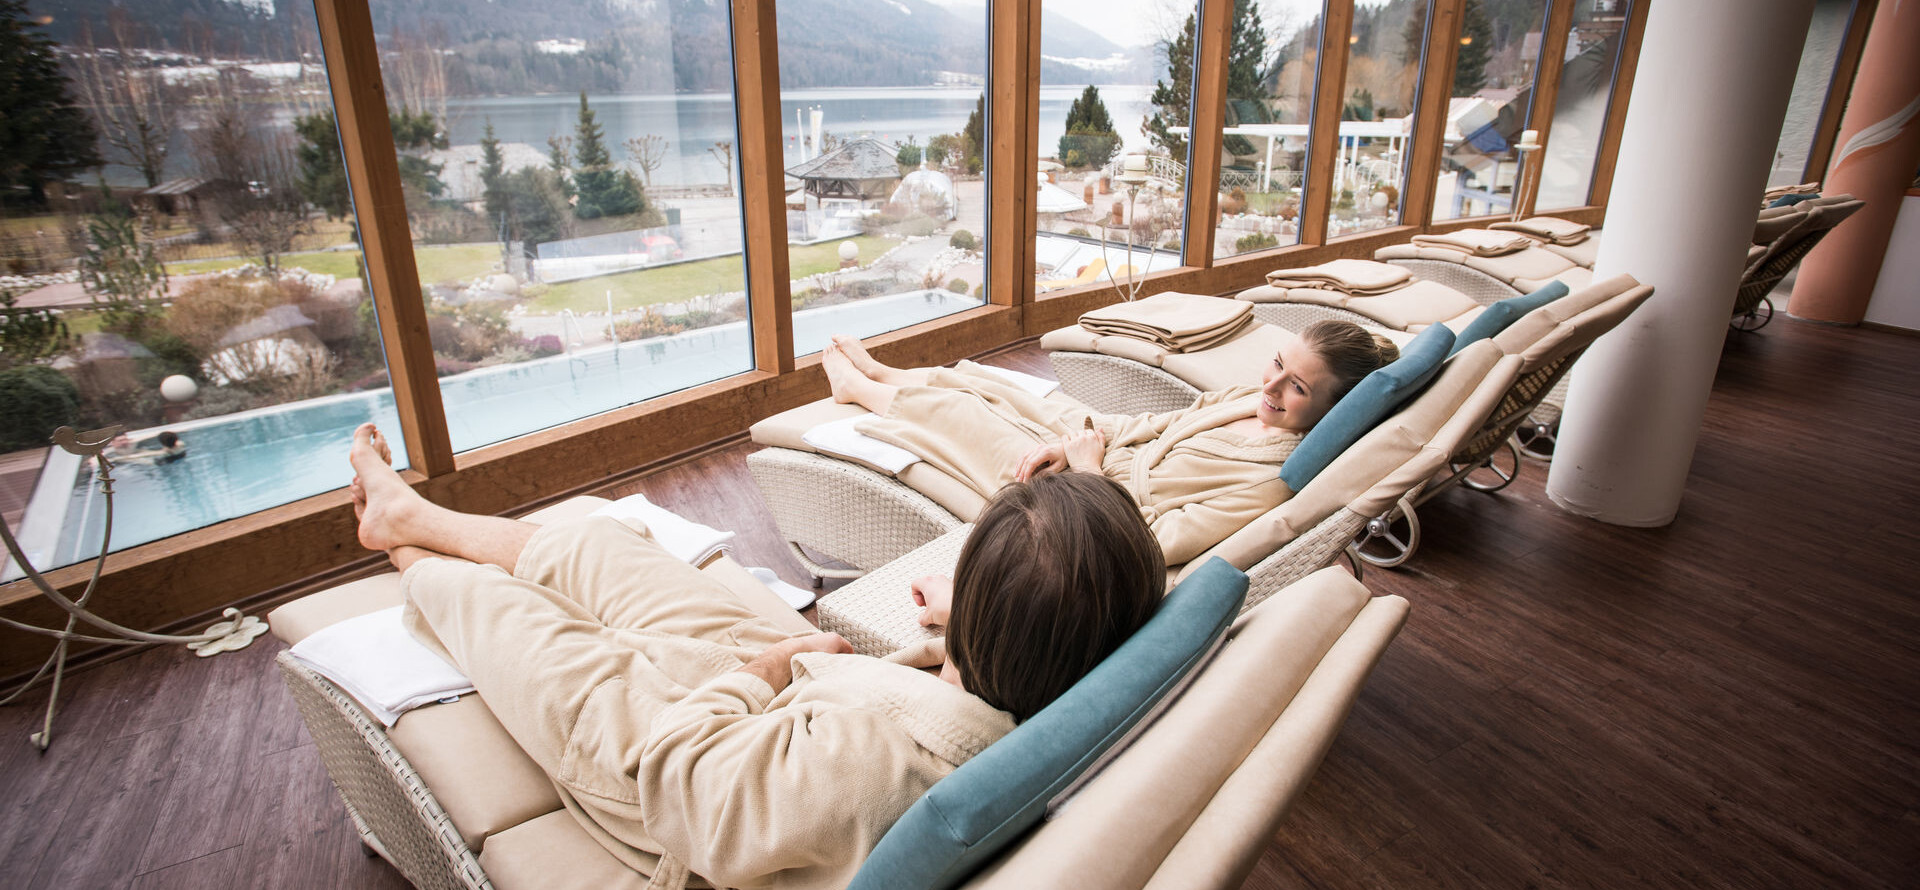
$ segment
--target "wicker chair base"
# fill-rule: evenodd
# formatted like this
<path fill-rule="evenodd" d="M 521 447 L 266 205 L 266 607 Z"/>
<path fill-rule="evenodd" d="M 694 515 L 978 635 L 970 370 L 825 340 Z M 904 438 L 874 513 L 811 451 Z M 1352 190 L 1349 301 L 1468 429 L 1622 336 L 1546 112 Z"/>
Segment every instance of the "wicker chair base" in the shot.
<path fill-rule="evenodd" d="M 1396 259 L 1387 261 L 1406 268 L 1417 277 L 1444 285 L 1459 291 L 1484 306 L 1500 300 L 1522 295 L 1521 291 L 1491 275 L 1458 263 L 1434 260 L 1414 259 Z"/>
<path fill-rule="evenodd" d="M 395 866 L 416 887 L 426 890 L 491 890 L 491 882 L 447 814 L 409 762 L 394 747 L 381 725 L 330 681 L 296 662 L 284 651 L 277 658 L 278 665 L 319 752 L 328 775 L 342 799 L 365 845 Z"/>
<path fill-rule="evenodd" d="M 1252 313 L 1257 320 L 1297 333 L 1316 322 L 1324 320 L 1348 321 L 1368 328 L 1377 328 L 1383 325 L 1377 320 L 1346 309 L 1309 303 L 1255 302 Z"/>
<path fill-rule="evenodd" d="M 748 456 L 748 466 L 784 539 L 797 549 L 802 546 L 855 567 L 853 572 L 825 569 L 801 552 L 803 562 L 816 577 L 854 577 L 877 568 L 960 525 L 962 521 L 935 502 L 893 478 L 849 462 L 785 448 L 769 447 Z"/>
<path fill-rule="evenodd" d="M 1189 407 L 1200 394 L 1199 390 L 1170 373 L 1137 361 L 1093 353 L 1056 351 L 1049 353 L 1050 363 L 1065 392 L 1098 412 L 1115 414 L 1161 413 Z"/>

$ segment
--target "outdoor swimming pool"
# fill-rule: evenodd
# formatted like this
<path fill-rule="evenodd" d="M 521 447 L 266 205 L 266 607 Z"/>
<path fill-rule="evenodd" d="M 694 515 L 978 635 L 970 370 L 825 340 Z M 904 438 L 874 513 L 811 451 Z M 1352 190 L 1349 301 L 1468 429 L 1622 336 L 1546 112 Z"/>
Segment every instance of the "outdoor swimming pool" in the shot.
<path fill-rule="evenodd" d="M 164 465 L 116 464 L 112 546 L 116 551 L 346 486 L 352 475 L 345 459 L 354 427 L 371 420 L 392 434 L 396 466 L 407 466 L 390 389 L 326 397 L 170 426 L 190 446 L 186 457 Z M 670 336 L 574 350 L 571 354 L 442 377 L 442 393 L 454 449 L 464 451 L 751 370 L 751 342 L 745 321 Z M 53 449 L 20 526 L 20 545 L 37 568 L 48 569 L 89 559 L 99 551 L 106 506 L 91 473 L 72 455 Z M 798 356 L 818 352 L 835 332 L 871 336 L 981 305 L 980 301 L 936 289 L 794 312 L 794 342 Z M 20 570 L 9 561 L 3 579 L 19 578 Z"/>

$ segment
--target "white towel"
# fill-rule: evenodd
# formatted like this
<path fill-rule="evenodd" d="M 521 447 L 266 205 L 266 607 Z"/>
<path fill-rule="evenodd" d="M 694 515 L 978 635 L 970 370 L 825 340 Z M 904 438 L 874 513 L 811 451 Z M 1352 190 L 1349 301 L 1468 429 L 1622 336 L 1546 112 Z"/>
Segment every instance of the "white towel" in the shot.
<path fill-rule="evenodd" d="M 1012 384 L 1021 388 L 1037 398 L 1044 398 L 1060 387 L 1059 382 L 1012 370 L 989 365 L 979 365 L 982 369 L 992 372 Z"/>
<path fill-rule="evenodd" d="M 317 631 L 291 648 L 291 656 L 339 686 L 374 715 L 384 726 L 391 727 L 403 712 L 416 707 L 474 691 L 473 685 L 460 671 L 415 639 L 402 625 L 402 606 L 397 606 L 348 619 Z"/>
<path fill-rule="evenodd" d="M 803 442 L 820 452 L 840 457 L 895 475 L 921 459 L 909 451 L 867 436 L 854 428 L 856 424 L 875 416 L 869 412 L 820 425 L 806 431 L 802 436 Z"/>
<path fill-rule="evenodd" d="M 694 566 L 701 566 L 717 555 L 730 550 L 730 542 L 736 534 L 730 531 L 721 531 L 687 519 L 652 503 L 642 494 L 635 494 L 614 501 L 594 511 L 593 516 L 608 516 L 623 520 L 637 520 L 645 526 L 655 540 L 670 553 Z"/>

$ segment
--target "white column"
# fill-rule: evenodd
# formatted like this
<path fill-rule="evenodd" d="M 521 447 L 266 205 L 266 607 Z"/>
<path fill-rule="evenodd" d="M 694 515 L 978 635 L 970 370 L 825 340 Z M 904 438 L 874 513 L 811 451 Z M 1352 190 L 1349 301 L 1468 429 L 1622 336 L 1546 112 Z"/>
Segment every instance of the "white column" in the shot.
<path fill-rule="evenodd" d="M 1609 201 L 1603 245 L 1595 266 L 1596 279 L 1624 272 L 1656 288 L 1654 295 L 1618 328 L 1595 343 L 1575 367 L 1546 491 L 1565 510 L 1617 525 L 1659 527 L 1675 519 L 1723 345 L 1741 271 L 1812 12 L 1813 0 L 1661 0 L 1651 5 Z"/>

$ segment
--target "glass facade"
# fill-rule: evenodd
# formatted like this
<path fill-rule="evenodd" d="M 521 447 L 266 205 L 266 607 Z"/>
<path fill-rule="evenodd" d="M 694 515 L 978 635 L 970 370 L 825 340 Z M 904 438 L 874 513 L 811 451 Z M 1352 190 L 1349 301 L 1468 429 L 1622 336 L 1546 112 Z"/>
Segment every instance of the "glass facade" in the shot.
<path fill-rule="evenodd" d="M 1856 0 L 1816 0 L 1812 22 L 1803 49 L 1768 182 L 1769 187 L 1798 184 L 1804 181 L 1821 179 L 1825 171 L 1805 169 L 1810 154 L 1854 8 Z"/>
<path fill-rule="evenodd" d="M 795 356 L 818 353 L 835 333 L 872 336 L 982 305 L 986 296 L 987 23 L 985 7 L 929 7 L 918 17 L 907 6 L 890 5 L 859 27 L 878 47 L 850 39 L 849 22 L 864 15 L 846 0 L 792 0 L 778 4 L 781 116 Z"/>
<path fill-rule="evenodd" d="M 1427 0 L 1363 0 L 1355 6 L 1345 84 L 1328 231 L 1330 238 L 1397 224 L 1401 219 L 1407 160 L 1412 156 L 1415 114 L 1429 7 Z"/>
<path fill-rule="evenodd" d="M 1219 214 L 1215 231 L 1215 257 L 1228 257 L 1298 244 L 1301 210 L 1306 190 L 1307 155 L 1322 26 L 1323 4 L 1298 0 L 1273 0 L 1269 2 L 1237 4 L 1230 44 L 1221 151 Z M 1267 35 L 1264 47 L 1257 40 L 1260 33 Z"/>
<path fill-rule="evenodd" d="M 1603 133 L 1629 11 L 1629 3 L 1624 0 L 1578 0 L 1568 38 L 1564 62 L 1546 147 L 1543 151 L 1535 210 L 1559 209 L 1586 206 Z"/>
<path fill-rule="evenodd" d="M 1512 149 L 1528 126 L 1548 6 L 1547 0 L 1466 0 L 1452 80 L 1440 173 L 1435 192 L 1433 218 L 1439 220 L 1508 213 L 1512 206 L 1518 153 Z"/>
<path fill-rule="evenodd" d="M 752 369 L 734 145 L 737 141 L 728 16 L 725 6 L 595 7 L 563 31 L 550 31 L 544 7 L 503 3 L 483 20 L 373 0 L 381 63 L 418 270 L 453 448 L 464 451 Z"/>
<path fill-rule="evenodd" d="M 36 568 L 48 569 L 92 558 L 101 548 L 107 504 L 92 461 L 48 445 L 55 427 L 124 428 L 105 448 L 115 479 L 111 549 L 116 551 L 342 487 L 352 476 L 344 459 L 354 425 L 370 420 L 398 430 L 380 338 L 365 290 L 327 80 L 310 6 L 275 15 L 239 5 L 190 23 L 140 6 L 117 6 L 103 16 L 69 16 L 59 4 L 33 5 L 8 59 L 9 76 L 27 75 L 6 113 L 41 112 L 48 126 L 31 137 L 10 133 L 6 151 L 35 159 L 8 172 L 0 213 L 0 508 Z M 9 560 L 4 578 L 21 574 Z"/>

